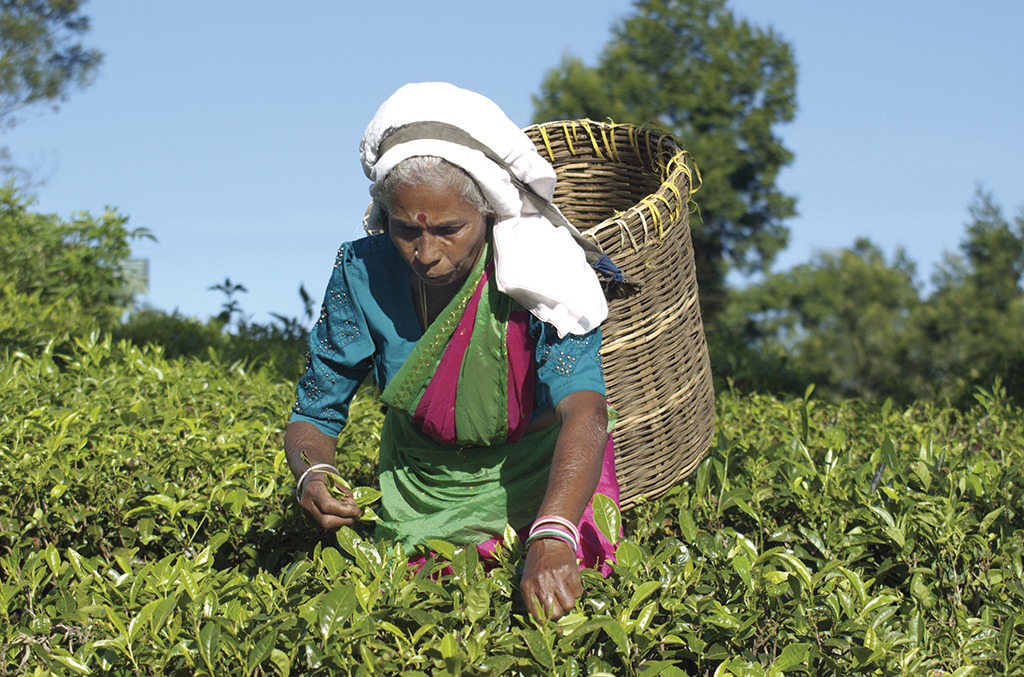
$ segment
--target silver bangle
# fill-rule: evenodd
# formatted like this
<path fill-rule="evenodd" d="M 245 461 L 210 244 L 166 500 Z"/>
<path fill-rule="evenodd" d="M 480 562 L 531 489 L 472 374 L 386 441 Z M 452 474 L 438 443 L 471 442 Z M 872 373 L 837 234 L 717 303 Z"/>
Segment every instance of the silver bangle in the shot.
<path fill-rule="evenodd" d="M 340 476 L 340 472 L 333 465 L 326 463 L 320 463 L 311 466 L 304 471 L 297 480 L 296 487 L 296 501 L 300 503 L 304 492 L 304 482 L 311 473 L 323 469 L 329 469 L 333 471 L 333 473 Z"/>

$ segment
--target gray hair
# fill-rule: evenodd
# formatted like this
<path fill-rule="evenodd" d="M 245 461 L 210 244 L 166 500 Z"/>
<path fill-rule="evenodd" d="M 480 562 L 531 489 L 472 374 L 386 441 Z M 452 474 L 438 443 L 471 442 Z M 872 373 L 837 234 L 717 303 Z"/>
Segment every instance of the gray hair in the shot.
<path fill-rule="evenodd" d="M 374 187 L 373 195 L 382 202 L 385 207 L 390 208 L 392 195 L 402 186 L 423 185 L 450 190 L 457 193 L 469 204 L 482 214 L 487 215 L 494 213 L 476 182 L 466 171 L 442 158 L 434 156 L 414 156 L 402 161 L 392 169 L 381 183 Z"/>

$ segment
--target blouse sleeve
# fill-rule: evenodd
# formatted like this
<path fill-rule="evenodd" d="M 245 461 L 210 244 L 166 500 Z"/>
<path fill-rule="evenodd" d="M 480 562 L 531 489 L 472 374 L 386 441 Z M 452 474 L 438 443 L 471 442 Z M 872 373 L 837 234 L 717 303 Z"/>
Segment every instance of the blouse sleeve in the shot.
<path fill-rule="evenodd" d="M 554 327 L 533 318 L 531 328 L 535 342 L 536 383 L 535 396 L 535 409 L 539 411 L 557 405 L 560 400 L 572 392 L 588 390 L 605 395 L 605 386 L 599 349 L 601 344 L 601 329 L 597 328 L 584 335 L 569 334 L 560 339 Z"/>
<path fill-rule="evenodd" d="M 330 437 L 337 437 L 345 426 L 350 403 L 356 391 L 371 369 L 374 346 L 365 317 L 354 301 L 346 271 L 347 251 L 351 245 L 347 244 L 340 248 L 322 306 L 320 317 L 310 333 L 305 372 L 297 386 L 297 400 L 292 411 L 291 421 L 308 421 Z"/>

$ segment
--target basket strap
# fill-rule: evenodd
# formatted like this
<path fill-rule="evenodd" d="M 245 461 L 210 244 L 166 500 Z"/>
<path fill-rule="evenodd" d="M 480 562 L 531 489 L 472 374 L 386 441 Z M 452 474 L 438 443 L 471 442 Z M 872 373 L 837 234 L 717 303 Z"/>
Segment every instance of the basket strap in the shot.
<path fill-rule="evenodd" d="M 640 289 L 641 284 L 624 275 L 595 241 L 584 238 L 576 227 L 569 222 L 553 203 L 537 193 L 534 189 L 520 180 L 505 160 L 490 148 L 461 128 L 448 123 L 437 121 L 417 121 L 394 128 L 385 134 L 378 147 L 378 158 L 396 145 L 412 141 L 426 139 L 446 141 L 479 151 L 509 174 L 512 183 L 518 190 L 532 198 L 540 213 L 556 226 L 567 228 L 575 240 L 585 253 L 587 261 L 598 273 L 606 296 L 610 298 L 625 298 L 636 294 Z"/>

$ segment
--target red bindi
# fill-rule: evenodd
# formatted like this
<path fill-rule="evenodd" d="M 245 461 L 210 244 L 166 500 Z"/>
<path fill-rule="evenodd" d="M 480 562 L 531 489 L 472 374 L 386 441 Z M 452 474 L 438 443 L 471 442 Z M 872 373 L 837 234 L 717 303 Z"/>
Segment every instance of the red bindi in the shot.
<path fill-rule="evenodd" d="M 426 225 L 427 221 L 427 217 L 426 215 L 422 213 L 418 213 L 416 217 L 416 220 L 421 224 Z"/>

